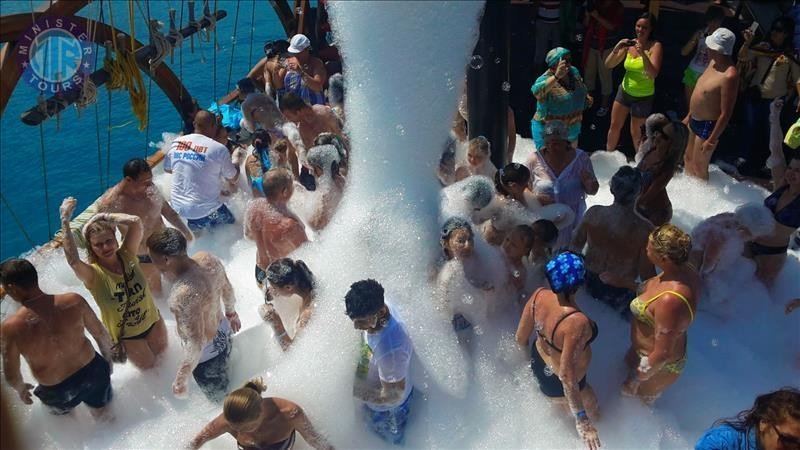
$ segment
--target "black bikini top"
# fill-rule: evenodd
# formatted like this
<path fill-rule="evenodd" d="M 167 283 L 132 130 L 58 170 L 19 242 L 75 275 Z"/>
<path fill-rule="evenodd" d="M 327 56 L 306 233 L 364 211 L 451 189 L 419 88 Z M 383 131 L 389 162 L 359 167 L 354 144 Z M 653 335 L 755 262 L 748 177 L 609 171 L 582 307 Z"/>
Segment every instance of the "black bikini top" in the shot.
<path fill-rule="evenodd" d="M 540 329 L 536 329 L 537 335 L 549 346 L 560 353 L 562 353 L 562 349 L 556 346 L 553 342 L 556 331 L 561 322 L 571 315 L 582 312 L 576 309 L 562 315 L 555 324 L 551 332 L 551 335 L 549 339 L 541 333 Z M 598 335 L 599 330 L 597 324 L 593 320 L 589 319 L 590 324 L 592 331 L 592 335 L 586 344 L 585 349 L 595 340 Z"/>
<path fill-rule="evenodd" d="M 772 211 L 775 220 L 781 224 L 791 228 L 796 228 L 800 227 L 800 195 L 797 196 L 783 208 L 779 211 L 776 212 L 777 206 L 781 196 L 788 188 L 790 186 L 786 185 L 778 189 L 764 200 L 764 205 Z"/>

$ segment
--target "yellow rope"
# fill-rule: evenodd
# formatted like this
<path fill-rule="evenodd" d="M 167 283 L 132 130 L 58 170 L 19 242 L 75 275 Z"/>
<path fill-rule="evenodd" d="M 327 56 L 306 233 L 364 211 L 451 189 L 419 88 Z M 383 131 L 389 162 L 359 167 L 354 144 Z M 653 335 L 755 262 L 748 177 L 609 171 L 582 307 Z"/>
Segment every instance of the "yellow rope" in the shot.
<path fill-rule="evenodd" d="M 117 44 L 116 36 L 112 36 L 113 50 L 113 57 L 111 57 L 111 49 L 107 48 L 104 64 L 105 70 L 111 75 L 107 86 L 110 91 L 124 88 L 128 91 L 133 112 L 139 123 L 138 129 L 142 132 L 146 127 L 148 118 L 146 89 L 138 66 L 134 57 L 135 47 L 135 33 L 133 9 L 133 1 L 129 0 L 129 17 L 131 28 L 131 52 L 123 52 Z M 111 11 L 110 18 L 112 28 L 116 29 Z"/>

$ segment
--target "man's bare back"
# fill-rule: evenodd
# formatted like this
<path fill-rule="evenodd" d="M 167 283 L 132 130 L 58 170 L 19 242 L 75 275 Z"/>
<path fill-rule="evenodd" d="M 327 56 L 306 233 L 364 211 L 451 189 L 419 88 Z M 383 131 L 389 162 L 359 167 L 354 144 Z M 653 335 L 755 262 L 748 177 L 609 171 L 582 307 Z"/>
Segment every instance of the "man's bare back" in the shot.
<path fill-rule="evenodd" d="M 33 375 L 40 384 L 48 386 L 55 386 L 86 365 L 94 358 L 95 349 L 85 335 L 84 315 L 89 307 L 84 298 L 75 293 L 52 295 L 54 306 L 52 315 L 40 316 L 24 306 L 2 324 L 3 345 L 8 348 L 12 346 L 26 359 Z"/>
<path fill-rule="evenodd" d="M 635 280 L 639 273 L 640 263 L 652 225 L 636 215 L 632 221 L 630 215 L 622 215 L 619 209 L 609 206 L 596 206 L 589 209 L 583 219 L 586 223 L 588 248 L 586 254 L 586 266 L 588 271 L 598 274 L 605 272 L 610 272 L 631 280 Z"/>
<path fill-rule="evenodd" d="M 263 269 L 267 268 L 271 262 L 288 255 L 307 240 L 305 228 L 300 219 L 287 209 L 282 211 L 272 205 L 264 198 L 259 198 L 251 201 L 248 205 L 245 221 L 245 235 L 257 243 L 257 259 L 256 264 Z"/>
<path fill-rule="evenodd" d="M 735 66 L 731 64 L 727 64 L 717 67 L 718 63 L 712 61 L 703 73 L 698 80 L 690 100 L 690 115 L 697 120 L 717 120 L 722 112 L 722 92 L 724 85 L 732 79 L 736 79 L 737 73 Z"/>

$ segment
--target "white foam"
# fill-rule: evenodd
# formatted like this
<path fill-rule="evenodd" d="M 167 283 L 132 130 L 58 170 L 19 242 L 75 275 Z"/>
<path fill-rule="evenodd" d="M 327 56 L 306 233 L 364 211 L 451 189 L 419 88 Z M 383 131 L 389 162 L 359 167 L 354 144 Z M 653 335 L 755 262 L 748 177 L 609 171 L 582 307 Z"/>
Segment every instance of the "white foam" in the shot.
<path fill-rule="evenodd" d="M 269 395 L 289 398 L 300 404 L 320 430 L 339 448 L 392 448 L 369 433 L 350 394 L 357 352 L 358 335 L 343 312 L 343 296 L 352 281 L 373 276 L 383 283 L 392 302 L 404 318 L 416 352 L 411 378 L 417 391 L 407 431 L 407 448 L 580 448 L 572 419 L 559 407 L 551 406 L 538 390 L 526 362 L 513 341 L 516 319 L 511 313 L 490 318 L 467 350 L 457 344 L 448 313 L 436 308 L 428 269 L 438 254 L 439 196 L 434 171 L 448 130 L 469 50 L 474 41 L 480 2 L 332 2 L 331 15 L 348 69 L 347 118 L 353 153 L 346 195 L 328 228 L 292 256 L 306 261 L 320 283 L 315 316 L 288 353 L 283 353 L 256 311 L 262 298 L 253 281 L 254 245 L 243 239 L 239 225 L 193 241 L 190 251 L 209 250 L 223 260 L 236 293 L 243 329 L 236 337 L 232 360 L 232 389 L 254 374 L 266 377 Z M 605 448 L 688 448 L 713 420 L 749 406 L 756 394 L 798 381 L 797 351 L 800 333 L 796 318 L 782 315 L 784 301 L 797 296 L 798 253 L 793 250 L 774 291 L 768 293 L 754 281 L 729 280 L 733 302 L 751 305 L 751 311 L 724 321 L 700 313 L 689 332 L 689 362 L 682 378 L 666 392 L 653 410 L 618 394 L 624 375 L 622 359 L 629 344 L 629 325 L 581 293 L 580 303 L 601 328 L 589 373 L 604 415 L 597 425 Z M 50 417 L 38 401 L 31 408 L 9 395 L 13 417 L 30 448 L 181 448 L 221 409 L 208 402 L 191 380 L 189 400 L 174 399 L 169 388 L 182 355 L 171 314 L 162 302 L 171 344 L 160 368 L 144 375 L 129 364 L 114 367 L 116 423 L 96 426 L 82 406 L 74 418 Z M 687 229 L 705 217 L 733 209 L 737 204 L 764 199 L 764 190 L 713 172 L 707 186 L 678 175 L 669 186 L 677 224 Z M 57 252 L 53 257 L 35 259 L 43 288 L 49 292 L 76 291 L 91 299 Z M 589 204 L 611 204 L 607 181 L 624 159 L 618 154 L 602 154 L 592 157 L 601 187 Z M 238 219 L 243 219 L 246 198 L 241 189 L 228 204 Z M 533 149 L 530 140 L 517 139 L 517 162 Z M 224 436 L 206 445 L 210 448 L 232 448 L 234 439 Z M 291 301 L 279 300 L 278 310 L 293 322 Z M 168 193 L 169 177 L 159 172 L 155 181 Z M 2 302 L 5 314 L 12 302 Z M 33 380 L 26 366 L 23 377 Z"/>

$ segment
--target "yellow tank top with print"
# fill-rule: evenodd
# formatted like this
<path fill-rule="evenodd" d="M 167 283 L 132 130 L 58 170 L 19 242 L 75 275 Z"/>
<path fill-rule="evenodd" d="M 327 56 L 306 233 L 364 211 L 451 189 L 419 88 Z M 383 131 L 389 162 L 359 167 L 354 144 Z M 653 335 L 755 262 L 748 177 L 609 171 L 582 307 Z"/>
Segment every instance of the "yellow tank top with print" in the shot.
<path fill-rule="evenodd" d="M 654 79 L 650 78 L 646 72 L 643 59 L 641 55 L 634 58 L 628 51 L 624 62 L 625 74 L 622 83 L 622 87 L 625 92 L 631 96 L 636 97 L 645 97 L 654 95 L 655 89 Z M 647 51 L 648 58 L 651 52 Z"/>
<path fill-rule="evenodd" d="M 160 319 L 160 312 L 155 304 L 137 257 L 126 250 L 120 249 L 117 253 L 121 258 L 128 279 L 127 283 L 129 290 L 126 295 L 124 278 L 103 268 L 97 263 L 90 264 L 95 273 L 93 284 L 88 288 L 100 309 L 101 315 L 101 320 L 115 344 L 121 338 L 136 336 L 145 332 Z"/>

